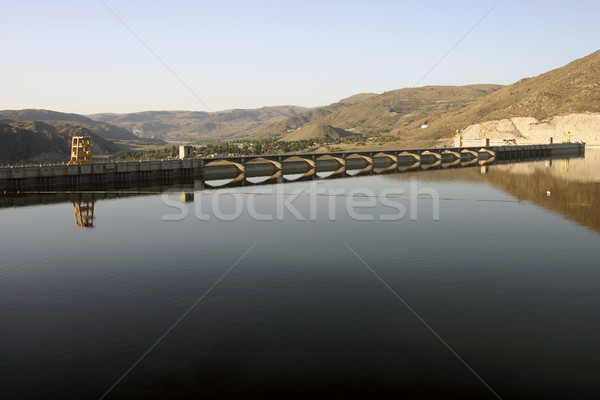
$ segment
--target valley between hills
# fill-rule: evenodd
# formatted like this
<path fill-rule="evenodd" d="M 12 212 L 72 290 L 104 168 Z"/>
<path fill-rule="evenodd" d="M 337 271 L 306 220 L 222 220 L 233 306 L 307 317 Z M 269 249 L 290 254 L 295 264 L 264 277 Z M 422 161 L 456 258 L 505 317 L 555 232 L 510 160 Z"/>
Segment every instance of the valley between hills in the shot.
<path fill-rule="evenodd" d="M 87 135 L 92 137 L 94 155 L 101 158 L 132 157 L 151 150 L 157 155 L 169 155 L 173 145 L 190 143 L 206 151 L 246 152 L 273 151 L 311 151 L 362 148 L 392 148 L 452 145 L 459 134 L 466 141 L 476 141 L 486 137 L 500 142 L 545 143 L 550 136 L 559 142 L 567 131 L 572 141 L 584 141 L 589 145 L 600 145 L 600 51 L 535 77 L 524 78 L 510 85 L 478 84 L 459 86 L 429 86 L 392 90 L 381 93 L 361 93 L 322 107 L 310 108 L 288 105 L 214 112 L 194 111 L 149 111 L 125 114 L 103 113 L 83 115 L 45 110 L 0 110 L 0 163 L 45 162 L 64 161 L 68 157 L 70 136 Z"/>

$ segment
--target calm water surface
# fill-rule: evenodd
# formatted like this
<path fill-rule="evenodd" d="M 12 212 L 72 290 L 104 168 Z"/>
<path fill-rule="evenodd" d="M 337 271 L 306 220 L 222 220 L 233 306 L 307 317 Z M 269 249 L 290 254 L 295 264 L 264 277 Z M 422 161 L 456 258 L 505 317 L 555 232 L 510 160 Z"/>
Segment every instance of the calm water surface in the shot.
<path fill-rule="evenodd" d="M 419 398 L 475 397 L 500 398 L 596 398 L 600 390 L 600 295 L 600 166 L 598 152 L 588 151 L 585 159 L 542 161 L 489 167 L 408 173 L 318 181 L 317 187 L 326 193 L 313 197 L 306 195 L 314 181 L 273 186 L 234 188 L 243 211 L 234 221 L 221 221 L 214 213 L 214 202 L 223 215 L 235 215 L 236 197 L 217 191 L 196 191 L 192 202 L 181 203 L 179 193 L 95 201 L 93 229 L 77 229 L 71 202 L 0 209 L 0 390 L 5 399 L 99 399 L 121 378 L 105 399 L 258 396 L 285 398 L 343 395 Z M 349 191 L 359 189 L 363 207 L 355 209 L 362 221 L 346 212 Z M 276 214 L 284 198 L 307 220 L 299 220 L 287 208 Z M 259 215 L 272 215 L 274 221 L 257 221 L 247 212 L 250 204 Z M 405 190 L 386 201 L 378 197 L 386 189 Z M 164 216 L 176 217 L 185 206 L 189 214 L 179 221 L 163 221 Z M 407 210 L 403 219 L 380 220 L 401 210 Z M 209 216 L 208 221 L 197 218 L 197 209 Z M 438 192 L 439 202 L 426 194 Z M 439 207 L 439 220 L 434 219 L 436 203 Z M 272 194 L 252 195 L 253 189 Z M 304 195 L 290 197 L 294 190 Z"/>

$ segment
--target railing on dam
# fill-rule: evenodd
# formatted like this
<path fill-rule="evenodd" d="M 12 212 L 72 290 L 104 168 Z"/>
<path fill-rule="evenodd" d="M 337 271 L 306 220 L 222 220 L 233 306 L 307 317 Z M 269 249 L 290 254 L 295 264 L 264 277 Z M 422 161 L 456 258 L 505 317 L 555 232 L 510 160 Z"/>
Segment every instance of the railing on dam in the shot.
<path fill-rule="evenodd" d="M 294 179 L 315 179 L 318 172 L 327 172 L 335 176 L 397 172 L 438 168 L 449 168 L 491 164 L 511 160 L 583 155 L 586 144 L 578 143 L 513 146 L 488 146 L 390 150 L 386 149 L 341 151 L 313 153 L 266 154 L 247 156 L 119 162 L 105 162 L 70 165 L 64 164 L 42 164 L 19 166 L 0 167 L 0 194 L 42 191 L 123 189 L 133 187 L 143 187 L 230 178 L 241 185 L 253 183 L 248 178 L 266 175 L 271 180 L 286 181 L 285 174 L 301 174 Z"/>

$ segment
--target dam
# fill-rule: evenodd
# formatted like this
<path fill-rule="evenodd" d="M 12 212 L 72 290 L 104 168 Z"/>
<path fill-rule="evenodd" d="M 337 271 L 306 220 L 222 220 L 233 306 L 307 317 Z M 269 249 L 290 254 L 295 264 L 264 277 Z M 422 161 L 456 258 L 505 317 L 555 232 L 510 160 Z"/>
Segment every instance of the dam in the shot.
<path fill-rule="evenodd" d="M 507 162 L 514 160 L 541 159 L 545 158 L 583 156 L 585 152 L 585 143 L 559 143 L 553 144 L 462 147 L 384 150 L 360 150 L 307 153 L 267 154 L 245 156 L 233 156 L 209 158 L 193 158 L 116 162 L 96 162 L 69 164 L 36 164 L 0 167 L 0 194 L 39 192 L 121 189 L 159 185 L 169 185 L 199 181 L 199 188 L 203 188 L 205 179 L 232 179 L 240 185 L 247 184 L 246 178 L 266 175 L 277 182 L 284 181 L 284 174 L 302 174 L 300 178 L 314 179 L 317 172 L 327 171 L 338 176 L 357 174 L 396 172 L 436 168 L 451 168 Z"/>

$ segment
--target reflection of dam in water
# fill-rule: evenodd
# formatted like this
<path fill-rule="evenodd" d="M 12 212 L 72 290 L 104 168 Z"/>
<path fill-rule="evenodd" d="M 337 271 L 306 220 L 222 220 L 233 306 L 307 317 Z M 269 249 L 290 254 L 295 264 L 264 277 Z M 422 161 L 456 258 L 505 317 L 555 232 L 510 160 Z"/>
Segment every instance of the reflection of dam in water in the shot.
<path fill-rule="evenodd" d="M 290 161 L 285 163 L 282 168 L 278 169 L 269 163 L 258 163 L 248 164 L 243 171 L 231 165 L 221 164 L 205 167 L 202 179 L 196 182 L 196 188 L 201 189 L 214 187 L 280 183 L 320 179 L 332 179 L 348 177 L 432 169 L 439 168 L 447 168 L 485 165 L 494 161 L 491 157 L 484 160 L 473 158 L 467 161 L 456 159 L 444 163 L 440 158 L 423 164 L 420 160 L 411 160 L 398 163 L 383 157 L 377 158 L 371 163 L 358 158 L 348 159 L 342 164 L 339 160 L 326 158 L 318 161 L 314 166 L 308 165 L 302 161 Z"/>
<path fill-rule="evenodd" d="M 586 152 L 585 158 L 566 159 L 541 161 L 515 165 L 500 165 L 490 168 L 490 172 L 485 177 L 487 181 L 497 188 L 517 198 L 521 201 L 529 201 L 546 209 L 557 213 L 579 224 L 600 233 L 600 156 L 600 149 Z"/>
<path fill-rule="evenodd" d="M 600 149 L 592 149 L 585 152 L 585 157 L 562 158 L 558 159 L 530 160 L 512 163 L 499 163 L 483 167 L 481 171 L 471 168 L 449 171 L 437 170 L 423 175 L 418 178 L 424 181 L 446 182 L 465 181 L 486 183 L 520 201 L 529 202 L 560 215 L 592 230 L 600 233 Z M 403 179 L 401 175 L 389 175 L 390 180 Z"/>
<path fill-rule="evenodd" d="M 284 163 L 274 159 L 257 158 L 243 164 L 239 163 L 234 160 L 219 160 L 205 165 L 201 180 L 195 182 L 195 189 L 240 186 L 259 184 L 269 184 L 318 179 L 332 179 L 367 175 L 480 166 L 485 170 L 487 166 L 500 163 L 512 163 L 520 160 L 551 159 L 543 146 L 535 146 L 524 151 L 505 153 L 499 160 L 498 153 L 487 149 L 440 149 L 436 152 L 427 150 L 417 152 L 401 151 L 391 154 L 380 152 L 372 152 L 367 154 L 347 153 L 344 158 L 337 157 L 336 153 L 322 155 L 314 160 L 296 155 L 286 158 Z M 561 148 L 560 157 L 583 156 L 583 146 L 578 144 L 574 146 Z"/>
<path fill-rule="evenodd" d="M 305 159 L 298 155 L 286 155 L 283 162 L 274 161 L 284 156 L 253 157 L 243 160 L 234 157 L 207 161 L 201 168 L 178 174 L 168 173 L 162 169 L 159 174 L 151 174 L 131 172 L 125 178 L 114 181 L 95 179 L 85 181 L 70 179 L 71 184 L 61 185 L 62 189 L 53 189 L 44 183 L 35 190 L 16 190 L 13 181 L 12 191 L 0 187 L 0 207 L 14 207 L 49 203 L 82 201 L 77 195 L 94 193 L 99 198 L 125 197 L 159 193 L 169 189 L 177 188 L 197 190 L 214 188 L 291 182 L 320 179 L 335 179 L 376 174 L 388 174 L 404 172 L 443 170 L 472 167 L 480 167 L 483 174 L 489 166 L 501 164 L 514 165 L 523 161 L 546 160 L 551 164 L 553 159 L 580 159 L 584 154 L 584 144 L 570 144 L 562 147 L 548 156 L 547 146 L 516 146 L 512 152 L 507 152 L 499 159 L 498 154 L 487 150 L 459 149 L 460 152 L 448 149 L 415 151 L 397 151 L 397 155 L 380 152 L 372 152 L 364 154 L 347 152 L 340 158 L 337 153 L 314 155 Z M 143 169 L 143 163 L 125 163 L 125 167 L 130 168 L 134 166 Z M 23 189 L 23 181 L 16 186 Z M 181 162 L 203 160 L 177 160 Z M 190 200 L 182 197 L 182 203 Z M 93 169 L 94 165 L 85 165 Z"/>
<path fill-rule="evenodd" d="M 437 157 L 429 155 L 425 164 L 421 160 L 400 158 L 398 163 L 388 157 L 376 157 L 370 162 L 361 157 L 352 157 L 345 159 L 343 165 L 335 158 L 323 157 L 312 165 L 300 160 L 292 159 L 283 164 L 281 170 L 271 163 L 259 162 L 247 163 L 243 172 L 234 165 L 218 161 L 205 168 L 201 177 L 187 176 L 170 184 L 156 184 L 152 181 L 142 181 L 140 185 L 123 188 L 111 188 L 109 184 L 100 189 L 72 191 L 54 191 L 0 195 L 0 207 L 15 207 L 68 202 L 72 203 L 76 227 L 82 228 L 93 228 L 95 219 L 95 204 L 96 200 L 141 196 L 160 193 L 173 190 L 180 190 L 180 201 L 183 203 L 194 202 L 194 190 L 207 190 L 217 188 L 269 184 L 327 179 L 339 179 L 376 174 L 391 174 L 392 179 L 400 172 L 429 171 L 421 177 L 425 180 L 438 177 L 449 179 L 489 180 L 496 186 L 520 197 L 521 193 L 513 193 L 516 187 L 522 187 L 521 191 L 537 191 L 536 182 L 540 182 L 552 189 L 553 197 L 547 198 L 545 189 L 536 195 L 540 199 L 529 196 L 523 196 L 529 199 L 547 203 L 560 200 L 563 190 L 556 190 L 557 183 L 548 184 L 548 177 L 540 177 L 539 173 L 556 175 L 557 171 L 562 171 L 566 174 L 570 171 L 569 166 L 585 163 L 587 158 L 562 156 L 557 158 L 541 157 L 499 161 L 490 156 L 486 157 L 465 157 L 460 159 L 442 156 Z M 598 218 L 588 216 L 583 209 L 583 214 L 574 219 L 592 222 Z M 588 185 L 569 185 L 570 193 L 575 189 Z M 574 214 L 571 206 L 569 210 L 558 210 L 565 214 Z M 600 225 L 600 220 L 592 223 L 597 230 Z M 595 160 L 592 150 L 590 161 Z M 560 204 L 549 208 L 557 209 Z M 589 169 L 589 165 L 579 167 Z"/>

